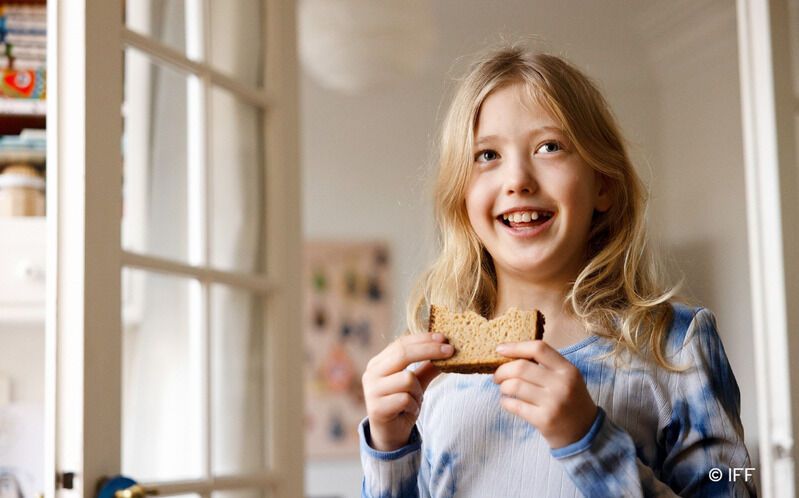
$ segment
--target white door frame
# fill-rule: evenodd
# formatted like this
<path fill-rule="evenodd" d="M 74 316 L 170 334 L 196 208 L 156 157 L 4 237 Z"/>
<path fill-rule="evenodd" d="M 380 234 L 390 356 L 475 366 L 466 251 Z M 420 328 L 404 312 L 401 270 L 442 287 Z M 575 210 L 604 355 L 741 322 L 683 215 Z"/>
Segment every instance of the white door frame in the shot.
<path fill-rule="evenodd" d="M 95 483 L 100 476 L 118 473 L 120 467 L 121 401 L 120 397 L 121 361 L 120 275 L 121 149 L 122 54 L 119 41 L 121 22 L 107 22 L 110 18 L 121 20 L 121 0 L 93 1 L 80 0 L 72 2 L 48 2 L 48 146 L 47 155 L 48 251 L 46 337 L 47 442 L 45 490 L 48 497 L 56 497 L 56 485 L 50 477 L 62 472 L 75 472 L 76 476 L 70 496 L 93 496 Z"/>
<path fill-rule="evenodd" d="M 763 497 L 794 497 L 799 489 L 799 473 L 796 468 L 795 435 L 799 433 L 799 369 L 790 361 L 799 358 L 799 264 L 799 188 L 795 147 L 794 122 L 797 96 L 793 96 L 787 0 L 737 0 L 737 9 L 741 95 L 747 201 L 747 215 L 757 394 L 761 488 Z"/>
<path fill-rule="evenodd" d="M 47 152 L 48 252 L 46 336 L 46 409 L 45 496 L 93 498 L 99 478 L 121 473 L 122 412 L 121 270 L 131 256 L 121 248 L 122 182 L 121 136 L 122 132 L 123 49 L 126 33 L 122 25 L 123 0 L 75 0 L 67 2 L 48 1 L 48 148 Z M 268 333 L 265 363 L 268 372 L 270 455 L 274 497 L 295 497 L 303 495 L 303 417 L 302 372 L 301 307 L 301 227 L 297 214 L 300 210 L 297 66 L 295 32 L 295 2 L 288 0 L 267 0 L 263 43 L 266 48 L 265 88 L 272 106 L 266 116 L 265 148 L 265 205 L 266 211 L 265 270 L 273 289 L 263 312 Z M 200 482 L 176 483 L 168 492 L 198 492 L 208 495 L 215 489 L 235 488 L 239 483 L 213 478 Z M 73 471 L 75 478 L 67 490 L 50 477 Z"/>

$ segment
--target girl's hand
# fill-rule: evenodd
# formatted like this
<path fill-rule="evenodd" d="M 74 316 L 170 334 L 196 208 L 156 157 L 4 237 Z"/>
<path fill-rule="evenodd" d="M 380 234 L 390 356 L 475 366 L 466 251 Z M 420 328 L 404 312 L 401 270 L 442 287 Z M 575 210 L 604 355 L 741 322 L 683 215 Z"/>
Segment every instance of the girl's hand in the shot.
<path fill-rule="evenodd" d="M 588 391 L 582 376 L 577 368 L 543 340 L 501 344 L 496 351 L 504 356 L 521 359 L 504 364 L 497 369 L 494 375 L 494 382 L 500 385 L 502 407 L 509 412 L 521 417 L 537 428 L 553 449 L 564 447 L 581 439 L 589 430 L 597 414 L 597 408 Z"/>
<path fill-rule="evenodd" d="M 392 451 L 400 448 L 407 443 L 421 408 L 423 394 L 429 384 L 440 372 L 428 360 L 449 358 L 455 350 L 452 345 L 444 343 L 444 337 L 440 334 L 419 333 L 403 335 L 370 360 L 362 377 L 362 381 L 370 429 L 372 447 L 380 451 Z M 414 372 L 406 369 L 411 363 L 426 361 Z"/>

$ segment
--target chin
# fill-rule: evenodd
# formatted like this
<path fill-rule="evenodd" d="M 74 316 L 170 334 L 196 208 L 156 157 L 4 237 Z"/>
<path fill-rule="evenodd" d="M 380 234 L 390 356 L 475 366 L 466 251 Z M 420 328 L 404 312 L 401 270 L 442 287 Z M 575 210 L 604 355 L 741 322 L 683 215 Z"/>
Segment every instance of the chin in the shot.
<path fill-rule="evenodd" d="M 546 261 L 537 260 L 529 260 L 519 261 L 518 258 L 515 260 L 502 263 L 497 270 L 507 273 L 515 274 L 527 278 L 534 278 L 536 279 L 545 278 L 551 269 L 551 266 L 546 264 Z"/>

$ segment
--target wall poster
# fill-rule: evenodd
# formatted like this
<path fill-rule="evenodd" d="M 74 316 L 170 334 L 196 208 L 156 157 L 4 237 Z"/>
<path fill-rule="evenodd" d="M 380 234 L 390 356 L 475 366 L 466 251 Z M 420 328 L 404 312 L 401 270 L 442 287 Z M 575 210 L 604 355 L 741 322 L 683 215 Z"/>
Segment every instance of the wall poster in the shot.
<path fill-rule="evenodd" d="M 361 383 L 361 376 L 369 360 L 387 345 L 391 336 L 390 270 L 388 246 L 385 242 L 354 242 L 306 241 L 304 263 L 305 301 L 304 305 L 306 458 L 357 456 L 359 452 L 357 426 L 366 414 Z"/>

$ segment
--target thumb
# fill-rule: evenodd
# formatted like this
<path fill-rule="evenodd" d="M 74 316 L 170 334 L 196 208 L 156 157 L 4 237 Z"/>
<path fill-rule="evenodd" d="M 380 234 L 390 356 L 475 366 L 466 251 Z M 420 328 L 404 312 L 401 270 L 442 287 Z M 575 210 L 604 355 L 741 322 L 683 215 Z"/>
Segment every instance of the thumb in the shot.
<path fill-rule="evenodd" d="M 422 391 L 426 390 L 428 386 L 441 372 L 428 360 L 424 362 L 416 369 L 415 374 L 421 385 Z"/>

